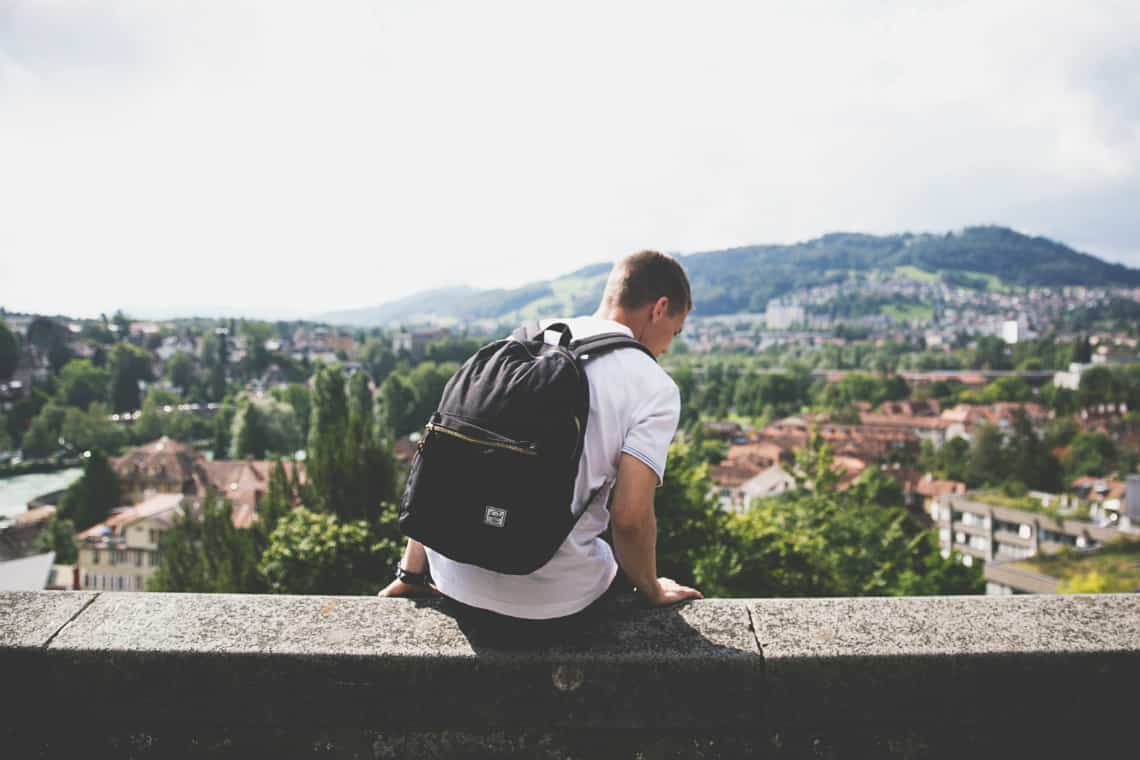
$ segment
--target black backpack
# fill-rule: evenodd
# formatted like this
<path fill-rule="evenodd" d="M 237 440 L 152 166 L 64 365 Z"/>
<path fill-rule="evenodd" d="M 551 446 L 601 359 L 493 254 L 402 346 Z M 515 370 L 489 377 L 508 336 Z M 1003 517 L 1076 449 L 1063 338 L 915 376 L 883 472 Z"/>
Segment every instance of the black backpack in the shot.
<path fill-rule="evenodd" d="M 601 490 L 596 488 L 581 505 L 571 505 L 588 418 L 590 393 L 583 365 L 588 359 L 619 348 L 635 348 L 654 356 L 643 344 L 622 333 L 608 333 L 573 342 L 568 326 L 559 322 L 540 330 L 537 321 L 521 326 L 511 337 L 487 344 L 466 361 L 446 385 L 437 411 L 429 419 L 414 457 L 400 504 L 399 523 L 402 532 L 450 559 L 506 574 L 530 574 L 548 562 Z M 547 343 L 545 335 L 552 331 L 560 337 L 557 343 Z"/>

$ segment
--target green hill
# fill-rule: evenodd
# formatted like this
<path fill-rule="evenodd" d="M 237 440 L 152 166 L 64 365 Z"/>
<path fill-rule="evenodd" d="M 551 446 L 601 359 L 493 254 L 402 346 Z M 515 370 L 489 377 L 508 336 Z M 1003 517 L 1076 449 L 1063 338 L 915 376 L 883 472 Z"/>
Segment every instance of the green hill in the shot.
<path fill-rule="evenodd" d="M 1140 286 L 1140 270 L 1106 262 L 1046 238 L 1026 236 L 1004 227 L 980 226 L 942 235 L 909 233 L 885 236 L 850 233 L 834 233 L 794 245 L 758 245 L 679 256 L 692 281 L 696 314 L 707 315 L 763 311 L 769 299 L 803 288 L 846 281 L 854 275 L 883 276 L 896 273 L 927 280 L 941 279 L 948 284 L 979 289 L 1001 289 L 1013 286 Z M 427 314 L 458 319 L 521 319 L 550 314 L 577 314 L 592 311 L 601 295 L 610 265 L 602 262 L 553 280 L 513 289 L 485 290 L 455 289 L 422 293 L 376 308 L 324 315 L 327 321 L 361 324 L 413 321 Z"/>

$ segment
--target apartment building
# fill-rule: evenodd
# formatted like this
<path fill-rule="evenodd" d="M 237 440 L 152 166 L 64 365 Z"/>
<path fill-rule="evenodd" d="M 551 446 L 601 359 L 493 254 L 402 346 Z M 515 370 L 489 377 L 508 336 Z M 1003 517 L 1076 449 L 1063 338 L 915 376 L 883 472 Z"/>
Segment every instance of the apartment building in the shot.
<path fill-rule="evenodd" d="M 1118 528 L 1095 524 L 1084 517 L 1075 500 L 1065 502 L 1073 516 L 1066 516 L 1057 512 L 1036 511 L 984 502 L 977 493 L 941 495 L 931 502 L 931 516 L 938 528 L 940 546 L 944 556 L 949 556 L 952 551 L 959 553 L 964 564 L 986 563 L 987 593 L 1009 593 L 1008 589 L 997 588 L 1002 584 L 991 579 L 990 563 L 1003 563 L 1029 558 L 1040 553 L 1051 554 L 1065 548 L 1081 550 L 1098 548 L 1121 537 L 1124 533 Z M 1025 582 L 1043 591 L 1050 581 L 1028 578 Z"/>
<path fill-rule="evenodd" d="M 143 591 L 147 580 L 159 566 L 159 538 L 183 510 L 186 497 L 177 493 L 164 493 L 152 496 L 140 504 L 117 511 L 105 521 L 89 528 L 76 536 L 78 547 L 77 564 L 80 589 L 116 591 Z"/>

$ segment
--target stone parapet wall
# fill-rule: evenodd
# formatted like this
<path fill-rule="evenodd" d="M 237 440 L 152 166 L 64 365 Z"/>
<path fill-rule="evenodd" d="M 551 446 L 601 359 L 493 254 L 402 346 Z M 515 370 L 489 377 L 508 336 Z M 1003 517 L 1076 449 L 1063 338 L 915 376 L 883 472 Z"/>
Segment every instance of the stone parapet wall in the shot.
<path fill-rule="evenodd" d="M 542 643 L 511 641 L 455 615 L 439 600 L 91 592 L 0 593 L 0 664 L 10 683 L 0 703 L 5 744 L 17 757 L 246 757 L 268 752 L 277 757 L 516 757 L 539 758 L 844 757 L 953 757 L 1117 749 L 1129 740 L 1140 676 L 1140 595 L 746 600 L 704 600 L 673 608 L 645 609 L 629 597 L 612 600 L 597 621 L 574 635 Z"/>

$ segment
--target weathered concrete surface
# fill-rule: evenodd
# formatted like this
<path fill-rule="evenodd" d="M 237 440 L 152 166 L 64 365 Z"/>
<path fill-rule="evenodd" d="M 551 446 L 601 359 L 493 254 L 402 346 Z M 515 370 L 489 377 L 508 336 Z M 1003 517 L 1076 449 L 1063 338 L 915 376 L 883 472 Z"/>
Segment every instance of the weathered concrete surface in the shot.
<path fill-rule="evenodd" d="M 767 756 L 783 758 L 1057 756 L 1127 756 L 1134 748 L 1135 684 L 1140 683 L 1140 595 L 872 599 L 708 600 L 652 611 L 618 598 L 584 630 L 542 642 L 512 640 L 453 614 L 443 602 L 337 597 L 131 594 L 0 594 L 0 657 L 30 680 L 5 707 L 0 742 L 13 757 L 187 757 L 314 756 L 357 758 L 698 758 Z M 67 710 L 67 731 L 58 730 L 60 709 Z"/>
<path fill-rule="evenodd" d="M 749 602 L 765 660 L 769 689 L 769 721 L 776 731 L 847 724 L 925 726 L 1004 723 L 1013 736 L 1012 725 L 1104 724 L 1134 712 L 1132 695 L 1140 678 L 1140 595 L 1098 595 L 1094 596 L 1050 596 L 761 600 Z"/>
<path fill-rule="evenodd" d="M 69 624 L 99 594 L 91 592 L 2 592 L 0 596 L 0 674 L 4 684 L 0 691 L 0 722 L 20 708 L 25 701 L 36 701 L 44 696 L 44 689 L 48 679 L 46 646 L 59 631 Z"/>
<path fill-rule="evenodd" d="M 48 651 L 51 690 L 84 704 L 88 720 L 115 720 L 124 714 L 143 721 L 251 722 L 281 724 L 322 716 L 338 722 L 363 722 L 386 729 L 517 730 L 519 726 L 627 731 L 666 726 L 673 731 L 735 727 L 755 717 L 763 686 L 762 665 L 744 602 L 720 601 L 655 610 L 615 602 L 607 614 L 572 638 L 516 647 L 451 616 L 441 602 L 362 598 L 104 593 L 51 644 Z"/>
<path fill-rule="evenodd" d="M 98 592 L 5 592 L 0 594 L 0 652 L 24 649 L 38 649 L 44 647 L 49 640 L 88 604 L 98 596 Z"/>

